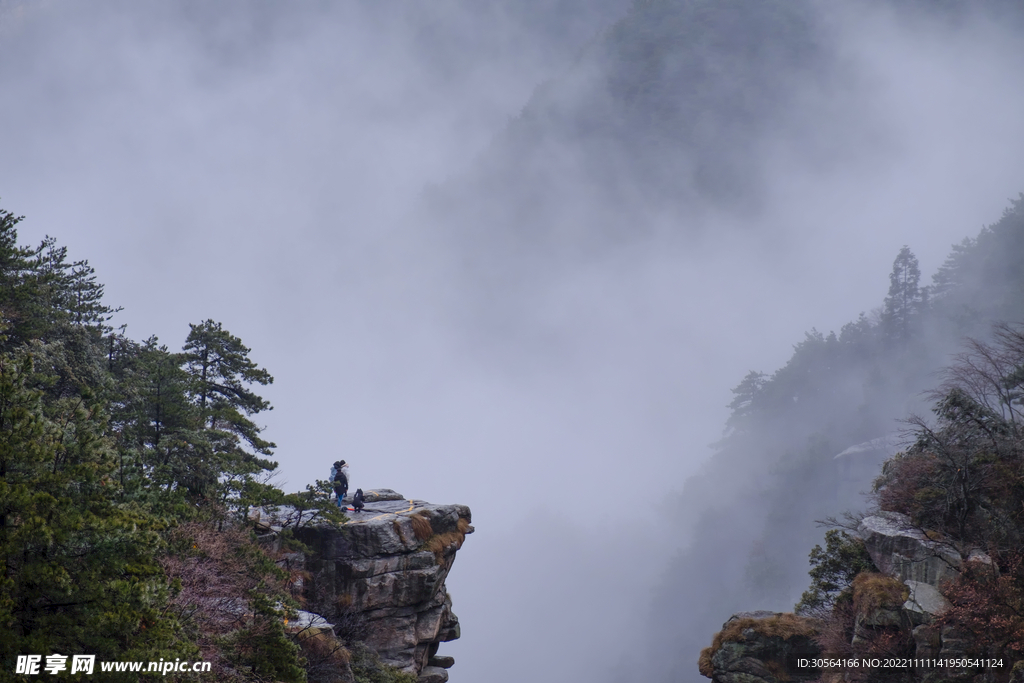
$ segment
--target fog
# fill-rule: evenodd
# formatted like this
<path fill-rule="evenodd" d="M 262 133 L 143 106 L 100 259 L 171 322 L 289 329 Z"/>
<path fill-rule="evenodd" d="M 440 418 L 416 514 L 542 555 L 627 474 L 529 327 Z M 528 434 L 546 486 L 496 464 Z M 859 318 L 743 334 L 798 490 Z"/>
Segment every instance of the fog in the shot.
<path fill-rule="evenodd" d="M 323 477 L 336 458 L 350 461 L 354 488 L 392 488 L 409 497 L 471 506 L 477 531 L 460 551 L 448 583 L 464 636 L 440 650 L 457 658 L 451 681 L 633 680 L 632 657 L 645 652 L 654 586 L 699 519 L 679 516 L 682 483 L 707 461 L 727 419 L 731 390 L 750 369 L 771 372 L 784 364 L 806 329 L 831 330 L 881 305 L 898 248 L 909 243 L 928 278 L 953 244 L 994 219 L 1024 186 L 1024 98 L 1018 92 L 1022 53 L 998 23 L 975 17 L 954 26 L 858 7 L 824 11 L 821 25 L 837 51 L 843 81 L 802 85 L 790 131 L 755 148 L 759 199 L 739 210 L 720 203 L 681 216 L 673 207 L 600 204 L 585 177 L 565 176 L 562 248 L 539 254 L 504 250 L 504 236 L 477 229 L 472 241 L 422 208 L 427 188 L 464 182 L 544 81 L 571 81 L 588 46 L 629 9 L 629 2 L 532 2 L 518 8 L 451 0 L 419 6 L 411 2 L 303 3 L 0 2 L 0 206 L 27 217 L 18 229 L 24 242 L 50 235 L 93 265 L 129 336 L 181 347 L 190 324 L 212 318 L 243 340 L 276 380 L 263 393 L 276 408 L 263 419 L 280 465 L 277 482 L 290 491 Z M 588 215 L 639 222 L 636 239 L 583 237 Z M 557 161 L 573 169 L 574 147 L 566 142 Z M 697 680 L 697 671 L 685 671 L 672 680 Z"/>

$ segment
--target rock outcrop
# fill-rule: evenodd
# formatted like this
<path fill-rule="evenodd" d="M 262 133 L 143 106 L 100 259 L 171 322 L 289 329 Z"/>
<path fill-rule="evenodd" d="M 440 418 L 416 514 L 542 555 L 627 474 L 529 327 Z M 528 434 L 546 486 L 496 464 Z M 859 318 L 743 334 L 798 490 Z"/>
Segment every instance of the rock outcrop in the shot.
<path fill-rule="evenodd" d="M 895 513 L 889 513 L 884 516 L 870 516 L 863 519 L 858 527 L 857 532 L 876 567 L 883 573 L 898 578 L 902 581 L 912 581 L 938 588 L 942 582 L 955 578 L 963 562 L 962 556 L 949 544 L 931 539 L 922 531 L 914 527 L 906 516 Z"/>
<path fill-rule="evenodd" d="M 950 606 L 941 593 L 942 584 L 957 577 L 965 561 L 979 561 L 991 564 L 991 558 L 979 549 L 969 549 L 965 555 L 952 545 L 912 525 L 908 516 L 886 512 L 884 516 L 869 516 L 862 520 L 857 532 L 876 567 L 885 574 L 902 581 L 910 593 L 900 610 L 905 622 L 909 621 L 914 645 L 914 656 L 919 659 L 963 657 L 967 652 L 967 645 L 961 636 L 948 626 L 940 628 L 932 624 L 934 619 Z"/>
<path fill-rule="evenodd" d="M 722 631 L 715 635 L 712 646 L 702 651 L 700 658 L 700 672 L 717 683 L 781 683 L 787 681 L 815 680 L 820 677 L 821 670 L 801 665 L 801 660 L 811 660 L 820 655 L 820 649 L 814 640 L 818 630 L 817 620 L 791 614 L 763 611 L 736 613 L 723 624 Z"/>
<path fill-rule="evenodd" d="M 935 618 L 950 606 L 941 593 L 943 583 L 956 578 L 966 562 L 980 561 L 991 564 L 992 560 L 981 550 L 957 548 L 940 536 L 915 527 L 906 516 L 894 513 L 864 517 L 856 532 L 880 573 L 860 573 L 854 581 L 852 588 L 852 603 L 855 613 L 852 629 L 852 647 L 867 647 L 879 637 L 899 635 L 893 642 L 908 642 L 912 651 L 905 654 L 921 660 L 941 658 L 957 659 L 968 654 L 968 642 L 952 628 L 940 625 Z M 735 615 L 726 622 L 712 645 L 700 654 L 700 672 L 717 683 L 759 683 L 816 678 L 822 672 L 794 667 L 795 657 L 813 659 L 819 652 L 815 639 L 815 621 L 790 614 L 766 612 L 749 612 Z M 918 678 L 927 680 L 935 675 L 934 671 L 922 669 L 913 672 Z M 952 679 L 971 672 L 945 670 Z"/>
<path fill-rule="evenodd" d="M 877 568 L 885 574 L 898 578 L 909 588 L 909 597 L 903 606 L 917 624 L 930 623 L 935 616 L 942 613 L 949 605 L 941 593 L 942 584 L 957 577 L 965 561 L 979 561 L 991 565 L 992 559 L 981 550 L 974 548 L 967 551 L 965 556 L 950 543 L 932 538 L 925 532 L 913 526 L 907 516 L 896 513 L 886 513 L 885 516 L 873 516 L 864 518 L 856 531 Z"/>
<path fill-rule="evenodd" d="M 293 527 L 295 537 L 313 551 L 307 556 L 297 553 L 289 557 L 290 569 L 301 569 L 300 589 L 310 612 L 331 616 L 332 628 L 364 642 L 386 664 L 418 675 L 420 683 L 443 683 L 448 678 L 446 669 L 454 664 L 453 658 L 436 656 L 439 644 L 459 638 L 461 630 L 444 583 L 466 535 L 473 532 L 470 509 L 463 505 L 438 505 L 406 498 L 385 488 L 365 493 L 365 507 L 362 512 L 346 511 L 349 521 L 339 528 L 298 520 L 295 509 L 259 510 L 252 514 L 258 525 L 271 533 L 287 526 Z"/>

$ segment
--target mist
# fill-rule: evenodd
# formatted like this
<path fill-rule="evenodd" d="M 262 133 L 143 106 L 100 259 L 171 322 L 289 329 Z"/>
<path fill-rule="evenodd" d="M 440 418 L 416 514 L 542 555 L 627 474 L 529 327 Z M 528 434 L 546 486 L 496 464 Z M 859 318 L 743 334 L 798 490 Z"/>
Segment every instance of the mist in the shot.
<path fill-rule="evenodd" d="M 1010 28 L 981 15 L 952 22 L 861 4 L 819 8 L 820 33 L 836 60 L 824 78 L 797 79 L 785 130 L 759 135 L 748 149 L 752 200 L 705 199 L 699 194 L 661 203 L 641 193 L 605 193 L 573 141 L 554 140 L 543 156 L 559 169 L 558 204 L 537 208 L 558 233 L 526 237 L 459 221 L 521 200 L 514 186 L 459 193 L 459 219 L 425 208 L 436 188 L 466 187 L 486 164 L 502 164 L 501 139 L 511 122 L 545 93 L 541 84 L 584 83 L 561 91 L 569 108 L 601 69 L 587 56 L 631 3 L 533 2 L 516 9 L 450 0 L 423 7 L 410 2 L 326 4 L 1 2 L 0 206 L 27 217 L 18 228 L 23 242 L 51 235 L 94 266 L 129 336 L 181 347 L 189 325 L 212 317 L 252 348 L 251 357 L 273 374 L 266 435 L 277 444 L 278 484 L 290 491 L 323 477 L 338 457 L 351 463 L 353 488 L 393 488 L 408 497 L 471 506 L 477 531 L 460 551 L 448 583 L 464 635 L 441 649 L 457 658 L 451 681 L 646 680 L 636 659 L 653 659 L 650 634 L 663 626 L 651 602 L 662 592 L 670 562 L 690 541 L 707 505 L 742 506 L 729 490 L 685 491 L 684 482 L 706 465 L 725 426 L 732 389 L 750 369 L 770 372 L 784 364 L 805 330 L 833 330 L 882 304 L 894 255 L 908 243 L 928 278 L 954 244 L 994 219 L 1024 186 L 1024 99 L 1016 87 L 1024 56 Z M 747 559 L 723 555 L 686 577 L 687 584 L 715 583 L 721 566 Z M 671 672 L 671 680 L 698 680 L 697 669 Z M 609 163 L 628 169 L 637 160 L 615 157 Z"/>

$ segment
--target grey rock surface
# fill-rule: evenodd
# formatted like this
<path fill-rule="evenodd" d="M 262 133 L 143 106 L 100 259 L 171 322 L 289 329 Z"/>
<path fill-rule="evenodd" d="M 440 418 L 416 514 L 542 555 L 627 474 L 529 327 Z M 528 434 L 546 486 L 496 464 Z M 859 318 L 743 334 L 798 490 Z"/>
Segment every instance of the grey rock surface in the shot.
<path fill-rule="evenodd" d="M 446 669 L 432 666 L 426 666 L 420 673 L 416 683 L 446 683 L 448 680 L 448 673 Z"/>
<path fill-rule="evenodd" d="M 390 489 L 383 488 L 379 489 L 364 490 L 364 502 L 374 502 L 397 501 L 405 500 L 404 496 Z"/>
<path fill-rule="evenodd" d="M 870 516 L 863 519 L 857 530 L 857 534 L 863 541 L 872 560 L 881 572 L 905 581 L 911 580 L 938 588 L 943 581 L 955 578 L 962 563 L 961 555 L 950 545 L 929 539 L 923 531 L 914 527 L 906 516 L 888 512 L 886 516 Z"/>
<path fill-rule="evenodd" d="M 934 615 L 940 614 L 950 606 L 948 601 L 944 598 L 937 588 L 929 584 L 907 579 L 904 583 L 910 588 L 910 596 L 903 606 L 906 611 L 920 619 L 919 623 L 929 622 Z"/>
<path fill-rule="evenodd" d="M 472 533 L 470 508 L 463 505 L 437 505 L 414 499 L 405 499 L 387 488 L 364 491 L 365 508 L 359 513 L 347 509 L 348 521 L 337 529 L 310 516 L 300 516 L 293 508 L 255 509 L 250 515 L 260 529 L 272 533 L 290 525 L 296 538 L 312 550 L 303 558 L 306 577 L 301 584 L 302 596 L 314 613 L 332 615 L 332 621 L 359 629 L 360 637 L 386 664 L 424 676 L 426 672 L 430 681 L 447 681 L 445 668 L 428 666 L 428 660 L 436 654 L 438 644 L 459 638 L 460 628 L 444 583 L 466 534 Z"/>
<path fill-rule="evenodd" d="M 943 584 L 956 578 L 964 563 L 963 555 L 950 544 L 931 538 L 922 530 L 914 527 L 906 516 L 895 513 L 881 515 L 864 518 L 857 531 L 874 563 L 882 572 L 901 579 L 910 590 L 910 595 L 900 611 L 909 618 L 912 625 L 916 657 L 923 659 L 939 657 L 956 658 L 965 654 L 966 642 L 957 634 L 944 627 L 940 632 L 930 625 L 936 617 L 951 606 L 941 593 Z M 966 550 L 967 560 L 992 564 L 991 558 L 979 549 Z"/>
<path fill-rule="evenodd" d="M 820 677 L 820 670 L 797 666 L 799 658 L 812 658 L 820 656 L 820 649 L 811 636 L 798 634 L 787 637 L 768 635 L 765 631 L 771 632 L 770 627 L 763 630 L 755 625 L 742 630 L 742 642 L 723 642 L 711 657 L 712 679 L 715 683 L 779 683 L 783 681 L 795 681 L 812 680 Z M 737 620 L 754 620 L 767 623 L 774 618 L 798 618 L 780 613 L 765 611 L 735 613 L 723 626 L 724 630 Z"/>
<path fill-rule="evenodd" d="M 928 624 L 924 624 L 916 627 L 912 633 L 915 644 L 915 653 L 918 658 L 927 659 L 938 657 L 941 649 L 941 639 L 939 629 L 935 626 Z"/>
<path fill-rule="evenodd" d="M 432 656 L 428 661 L 428 665 L 445 669 L 451 668 L 455 663 L 454 657 L 448 656 Z"/>

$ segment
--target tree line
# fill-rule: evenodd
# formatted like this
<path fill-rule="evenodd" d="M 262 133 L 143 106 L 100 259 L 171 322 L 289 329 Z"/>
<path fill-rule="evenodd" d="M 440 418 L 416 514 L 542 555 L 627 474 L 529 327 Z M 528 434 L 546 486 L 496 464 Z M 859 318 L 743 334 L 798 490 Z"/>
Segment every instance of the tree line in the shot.
<path fill-rule="evenodd" d="M 272 406 L 256 392 L 274 378 L 250 357 L 251 350 L 219 323 L 209 319 L 191 326 L 182 350 L 172 351 L 155 337 L 136 342 L 111 323 L 118 310 L 103 302 L 103 288 L 88 261 L 72 259 L 50 236 L 33 248 L 18 244 L 17 227 L 22 218 L 0 209 L 0 632 L 0 669 L 13 672 L 18 654 L 94 654 L 101 660 L 213 659 L 226 680 L 305 680 L 301 651 L 284 633 L 283 620 L 293 602 L 285 589 L 287 578 L 244 525 L 251 506 L 289 503 L 318 508 L 327 519 L 341 519 L 324 486 L 288 496 L 269 482 L 275 447 L 254 419 Z"/>
<path fill-rule="evenodd" d="M 1024 195 L 1011 201 L 999 219 L 955 245 L 927 283 L 909 246 L 896 251 L 888 279 L 877 281 L 878 307 L 854 318 L 833 332 L 807 331 L 786 363 L 771 373 L 754 370 L 741 377 L 733 392 L 724 433 L 701 472 L 684 482 L 677 512 L 681 519 L 695 519 L 688 544 L 671 563 L 657 592 L 649 638 L 659 651 L 679 652 L 676 658 L 652 659 L 650 678 L 696 668 L 699 651 L 728 614 L 755 608 L 789 610 L 807 588 L 807 551 L 823 541 L 816 521 L 864 505 L 862 492 L 869 488 L 885 455 L 871 448 L 846 459 L 847 468 L 835 457 L 852 446 L 899 439 L 900 419 L 930 410 L 928 391 L 936 385 L 936 373 L 962 350 L 965 337 L 992 343 L 994 322 L 1024 320 L 1024 269 Z M 712 576 L 706 570 L 706 557 L 725 557 Z"/>

